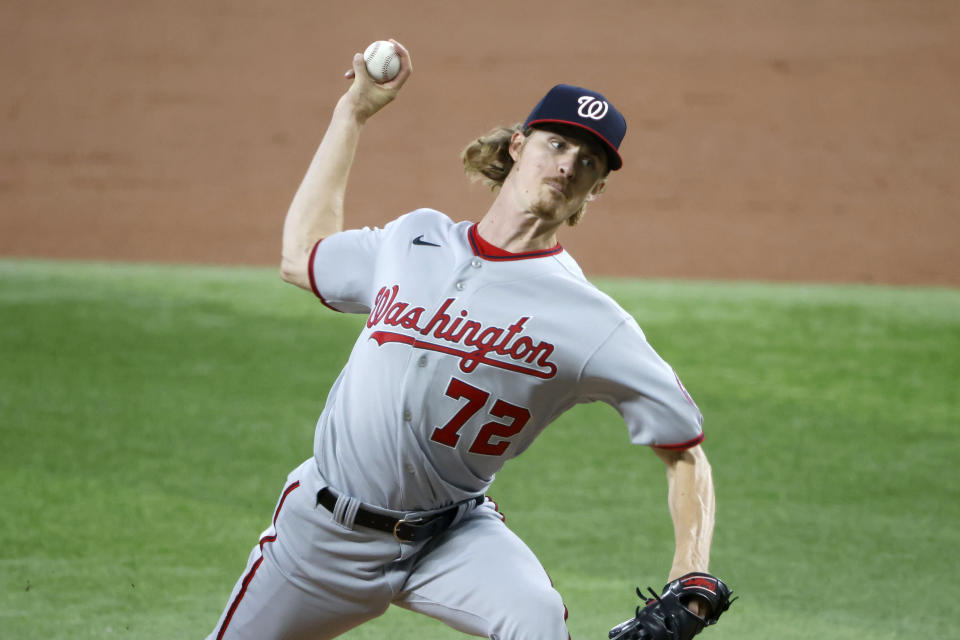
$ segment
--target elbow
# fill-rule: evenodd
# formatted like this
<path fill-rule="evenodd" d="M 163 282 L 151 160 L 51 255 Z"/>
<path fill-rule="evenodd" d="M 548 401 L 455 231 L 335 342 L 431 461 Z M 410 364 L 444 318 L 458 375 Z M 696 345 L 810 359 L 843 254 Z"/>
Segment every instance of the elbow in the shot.
<path fill-rule="evenodd" d="M 311 289 L 308 270 L 308 260 L 304 258 L 291 258 L 290 256 L 284 255 L 281 260 L 280 271 L 281 280 L 307 290 Z"/>
<path fill-rule="evenodd" d="M 281 259 L 280 268 L 280 277 L 286 282 L 290 282 L 296 278 L 300 270 L 299 261 L 294 260 L 284 254 Z"/>

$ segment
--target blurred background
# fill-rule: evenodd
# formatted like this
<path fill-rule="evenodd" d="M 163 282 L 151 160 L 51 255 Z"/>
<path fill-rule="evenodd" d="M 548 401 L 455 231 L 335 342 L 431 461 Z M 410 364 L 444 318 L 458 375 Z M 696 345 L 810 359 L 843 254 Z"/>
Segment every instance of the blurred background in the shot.
<path fill-rule="evenodd" d="M 347 199 L 349 225 L 380 224 L 414 207 L 434 206 L 456 219 L 480 219 L 492 197 L 482 187 L 466 182 L 457 157 L 464 144 L 492 126 L 520 121 L 548 88 L 558 82 L 582 84 L 603 92 L 626 115 L 625 166 L 579 228 L 560 237 L 590 275 L 958 285 L 960 142 L 960 4 L 949 0 L 856 0 L 584 1 L 395 2 L 115 0 L 5 0 L 0 5 L 0 129 L 0 256 L 269 265 L 278 263 L 282 218 L 346 82 L 351 56 L 372 41 L 395 36 L 411 50 L 416 71 L 398 100 L 366 126 Z"/>

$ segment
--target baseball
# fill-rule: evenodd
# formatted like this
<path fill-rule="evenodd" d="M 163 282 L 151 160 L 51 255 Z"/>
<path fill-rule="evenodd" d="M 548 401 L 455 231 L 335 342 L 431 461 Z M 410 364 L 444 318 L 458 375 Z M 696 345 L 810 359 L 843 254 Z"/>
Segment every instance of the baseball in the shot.
<path fill-rule="evenodd" d="M 364 58 L 368 74 L 378 83 L 388 82 L 397 76 L 400 68 L 400 60 L 397 50 L 390 41 L 375 41 L 367 47 L 364 53 Z"/>

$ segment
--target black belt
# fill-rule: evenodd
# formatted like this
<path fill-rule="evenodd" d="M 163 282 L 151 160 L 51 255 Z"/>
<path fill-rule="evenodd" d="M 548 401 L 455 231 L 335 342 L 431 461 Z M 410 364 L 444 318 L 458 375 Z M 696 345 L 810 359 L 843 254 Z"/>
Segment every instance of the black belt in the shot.
<path fill-rule="evenodd" d="M 400 518 L 400 519 L 370 511 L 361 506 L 358 510 L 353 522 L 358 525 L 390 533 L 400 542 L 419 542 L 430 538 L 446 530 L 456 518 L 461 502 L 443 511 L 425 517 L 412 519 Z M 331 488 L 325 487 L 317 493 L 317 503 L 333 513 L 337 500 L 337 495 Z M 474 502 L 476 507 L 483 503 L 485 497 L 481 495 L 463 502 Z"/>

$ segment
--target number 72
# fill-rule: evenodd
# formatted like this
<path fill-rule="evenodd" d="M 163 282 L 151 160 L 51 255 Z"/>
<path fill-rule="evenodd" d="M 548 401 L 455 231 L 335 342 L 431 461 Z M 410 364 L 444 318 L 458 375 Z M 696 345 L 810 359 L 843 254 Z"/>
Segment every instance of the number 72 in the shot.
<path fill-rule="evenodd" d="M 505 453 L 510 444 L 509 438 L 519 433 L 530 419 L 530 412 L 525 408 L 497 399 L 489 410 L 489 414 L 497 418 L 510 418 L 509 424 L 492 421 L 485 423 L 469 448 L 470 452 L 483 455 L 499 456 Z M 486 405 L 490 397 L 489 393 L 452 377 L 445 393 L 449 397 L 455 399 L 466 399 L 467 401 L 445 426 L 436 428 L 431 437 L 433 441 L 446 446 L 455 448 L 460 438 L 459 432 L 466 422 Z M 496 442 L 490 442 L 494 438 L 501 438 Z"/>

